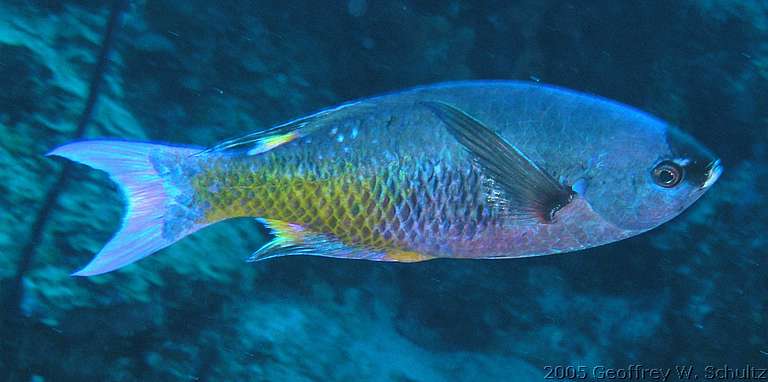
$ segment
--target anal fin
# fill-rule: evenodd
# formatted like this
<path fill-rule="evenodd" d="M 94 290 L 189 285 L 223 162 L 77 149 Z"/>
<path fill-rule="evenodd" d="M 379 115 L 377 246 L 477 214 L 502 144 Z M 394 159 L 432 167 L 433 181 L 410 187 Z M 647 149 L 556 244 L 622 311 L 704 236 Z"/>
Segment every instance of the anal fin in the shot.
<path fill-rule="evenodd" d="M 251 255 L 247 261 L 257 261 L 280 256 L 300 254 L 307 249 L 303 246 L 305 231 L 303 227 L 299 225 L 284 222 L 279 220 L 258 218 L 256 220 L 265 227 L 268 233 L 271 237 L 270 241 L 266 243 Z"/>
<path fill-rule="evenodd" d="M 342 258 L 348 258 L 378 260 L 383 259 L 386 254 L 382 252 L 345 244 L 331 235 L 314 232 L 298 224 L 290 223 L 279 220 L 259 218 L 256 220 L 266 228 L 272 239 L 252 254 L 247 260 L 251 262 L 282 256 L 299 255 L 307 255 Z"/>
<path fill-rule="evenodd" d="M 421 254 L 421 253 L 411 251 L 395 250 L 391 250 L 386 253 L 386 257 L 382 260 L 397 262 L 403 262 L 408 263 L 425 261 L 429 260 L 434 259 L 434 257 Z"/>

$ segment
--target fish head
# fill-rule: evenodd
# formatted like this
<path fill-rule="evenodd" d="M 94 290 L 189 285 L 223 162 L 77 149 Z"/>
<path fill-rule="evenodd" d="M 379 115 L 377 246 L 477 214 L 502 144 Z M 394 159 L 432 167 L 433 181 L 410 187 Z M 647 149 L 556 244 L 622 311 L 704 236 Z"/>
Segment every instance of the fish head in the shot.
<path fill-rule="evenodd" d="M 659 122 L 655 127 L 639 126 L 618 132 L 613 143 L 614 147 L 607 149 L 615 158 L 603 162 L 603 166 L 593 172 L 589 187 L 583 195 L 595 212 L 612 225 L 630 234 L 649 230 L 672 219 L 690 206 L 716 183 L 723 170 L 720 160 L 708 149 L 690 135 L 676 127 Z"/>

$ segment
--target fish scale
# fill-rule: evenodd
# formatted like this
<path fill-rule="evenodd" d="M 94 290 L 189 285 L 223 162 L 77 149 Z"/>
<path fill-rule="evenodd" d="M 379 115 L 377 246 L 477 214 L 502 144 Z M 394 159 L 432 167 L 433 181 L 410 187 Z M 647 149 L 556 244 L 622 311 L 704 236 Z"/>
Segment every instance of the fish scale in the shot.
<path fill-rule="evenodd" d="M 484 201 L 480 192 L 480 179 L 472 170 L 468 174 L 458 173 L 432 161 L 413 160 L 410 165 L 392 165 L 397 171 L 385 170 L 370 178 L 361 180 L 357 175 L 358 164 L 329 162 L 324 166 L 300 161 L 292 162 L 276 156 L 268 156 L 266 160 L 253 158 L 208 160 L 193 164 L 200 167 L 199 173 L 193 179 L 199 203 L 211 205 L 202 223 L 208 224 L 230 218 L 248 216 L 264 216 L 297 224 L 314 231 L 329 233 L 346 244 L 373 250 L 414 250 L 418 242 L 440 239 L 452 235 L 462 235 L 471 240 L 477 225 L 483 226 L 487 223 L 482 215 Z M 444 224 L 435 223 L 442 217 Z M 300 155 L 305 160 L 310 156 Z"/>

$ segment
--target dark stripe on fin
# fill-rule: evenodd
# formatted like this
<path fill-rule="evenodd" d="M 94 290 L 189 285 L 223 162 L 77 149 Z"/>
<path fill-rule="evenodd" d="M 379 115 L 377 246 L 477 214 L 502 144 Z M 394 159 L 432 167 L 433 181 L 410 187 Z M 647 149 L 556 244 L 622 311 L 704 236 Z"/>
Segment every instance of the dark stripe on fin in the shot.
<path fill-rule="evenodd" d="M 555 213 L 569 203 L 573 196 L 573 191 L 560 183 L 544 171 L 514 146 L 488 127 L 464 112 L 448 104 L 440 102 L 421 102 L 443 121 L 451 135 L 455 137 L 477 160 L 479 164 L 488 171 L 492 178 L 505 192 L 506 206 L 510 214 L 524 218 L 534 218 L 543 223 L 552 223 Z"/>

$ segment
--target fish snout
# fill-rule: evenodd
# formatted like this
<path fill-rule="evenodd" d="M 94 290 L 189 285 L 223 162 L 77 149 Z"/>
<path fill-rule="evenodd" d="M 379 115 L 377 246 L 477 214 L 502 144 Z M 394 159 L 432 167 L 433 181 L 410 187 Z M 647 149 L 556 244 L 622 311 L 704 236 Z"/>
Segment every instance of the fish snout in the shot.
<path fill-rule="evenodd" d="M 721 175 L 723 171 L 723 167 L 720 159 L 716 159 L 709 163 L 706 167 L 704 179 L 700 186 L 700 189 L 704 190 L 710 187 L 718 180 Z"/>

